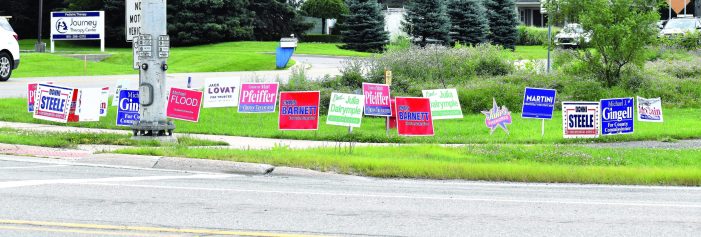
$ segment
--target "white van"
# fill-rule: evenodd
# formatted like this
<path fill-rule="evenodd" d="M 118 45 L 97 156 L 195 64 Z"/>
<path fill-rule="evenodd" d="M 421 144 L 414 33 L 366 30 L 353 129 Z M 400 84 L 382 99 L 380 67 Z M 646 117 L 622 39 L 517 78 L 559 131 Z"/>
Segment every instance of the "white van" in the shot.
<path fill-rule="evenodd" d="M 9 80 L 13 70 L 19 67 L 20 61 L 20 53 L 18 39 L 18 35 L 14 31 L 5 17 L 0 17 L 0 81 L 5 81 Z"/>

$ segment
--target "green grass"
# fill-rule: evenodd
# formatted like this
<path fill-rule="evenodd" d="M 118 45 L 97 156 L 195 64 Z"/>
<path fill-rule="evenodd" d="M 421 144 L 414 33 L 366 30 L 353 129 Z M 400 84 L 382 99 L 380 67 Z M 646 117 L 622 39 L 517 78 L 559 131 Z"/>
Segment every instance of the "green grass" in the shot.
<path fill-rule="evenodd" d="M 530 182 L 655 185 L 672 185 L 701 186 L 701 150 L 625 149 L 601 149 L 567 145 L 473 145 L 462 147 L 448 147 L 424 145 L 416 146 L 410 145 L 396 146 L 385 147 L 367 147 L 350 149 L 346 147 L 293 150 L 283 147 L 267 150 L 190 149 L 181 148 L 173 149 L 145 148 L 122 149 L 117 153 L 210 159 L 260 163 L 350 174 L 388 178 L 416 178 Z"/>
<path fill-rule="evenodd" d="M 85 144 L 110 145 L 137 146 L 149 146 L 153 147 L 164 146 L 170 146 L 173 144 L 162 144 L 156 141 L 131 140 L 131 136 L 127 135 L 96 133 L 54 133 L 36 132 L 12 129 L 8 128 L 0 128 L 0 143 L 11 144 L 16 144 L 59 148 L 74 148 L 78 145 Z M 178 139 L 177 145 L 184 146 L 213 146 L 228 145 L 228 143 L 183 137 Z"/>
<path fill-rule="evenodd" d="M 169 61 L 169 73 L 206 72 L 256 71 L 263 70 L 275 70 L 275 57 L 274 53 L 278 42 L 230 42 L 217 44 L 188 47 L 176 47 L 172 49 Z M 113 55 L 102 62 L 87 62 L 87 66 L 83 60 L 64 57 L 60 54 L 89 53 L 93 54 L 100 53 L 98 45 L 88 46 L 66 42 L 57 42 L 56 54 L 42 53 L 22 53 L 22 63 L 19 69 L 14 72 L 13 77 L 79 76 L 134 74 L 139 72 L 132 69 L 132 48 L 108 48 L 105 52 Z M 340 56 L 367 56 L 370 54 L 340 49 L 337 44 L 317 43 L 300 43 L 295 54 L 306 54 Z M 29 50 L 33 49 L 35 41 L 31 40 L 21 40 L 20 45 L 23 50 Z M 294 65 L 293 61 L 288 65 Z"/>
<path fill-rule="evenodd" d="M 538 45 L 536 46 L 517 46 L 515 52 L 514 50 L 513 55 L 514 59 L 519 60 L 530 60 L 543 59 L 547 59 L 547 47 Z"/>
<path fill-rule="evenodd" d="M 540 136 L 540 120 L 521 119 L 518 113 L 513 113 L 514 123 L 509 126 L 510 136 L 498 129 L 491 137 L 484 123 L 484 114 L 467 114 L 463 120 L 435 120 L 436 137 L 398 137 L 394 129 L 388 138 L 385 134 L 385 119 L 365 117 L 362 122 L 362 127 L 354 130 L 350 136 L 346 127 L 326 125 L 325 115 L 320 118 L 320 129 L 316 131 L 278 131 L 277 126 L 277 114 L 238 114 L 235 108 L 218 108 L 214 109 L 203 109 L 198 123 L 176 121 L 176 133 L 191 133 L 291 139 L 342 141 L 447 144 L 549 144 L 595 142 L 639 141 L 644 140 L 676 140 L 701 138 L 701 109 L 665 109 L 665 123 L 635 123 L 635 133 L 631 135 L 610 136 L 589 140 L 574 140 L 564 139 L 562 135 L 562 119 L 559 111 L 555 111 L 555 119 L 546 121 L 546 132 L 544 137 Z M 33 119 L 31 114 L 26 112 L 26 99 L 0 99 L 0 121 L 48 124 L 61 124 Z M 126 129 L 115 126 L 116 107 L 110 107 L 108 115 L 99 122 L 79 123 L 71 123 L 66 126 L 117 129 Z"/>

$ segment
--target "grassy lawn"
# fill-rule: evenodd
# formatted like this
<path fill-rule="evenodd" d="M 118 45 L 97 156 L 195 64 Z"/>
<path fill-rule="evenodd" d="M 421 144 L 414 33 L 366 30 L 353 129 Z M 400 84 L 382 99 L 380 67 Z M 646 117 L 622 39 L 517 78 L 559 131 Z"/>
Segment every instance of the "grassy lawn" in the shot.
<path fill-rule="evenodd" d="M 410 145 L 385 147 L 342 148 L 324 148 L 301 150 L 292 150 L 284 147 L 261 151 L 243 150 L 184 148 L 169 149 L 155 148 L 136 148 L 119 150 L 118 153 L 226 160 L 269 164 L 376 177 L 391 178 L 412 178 L 455 179 L 499 181 L 612 184 L 667 185 L 701 186 L 701 150 L 625 149 L 600 149 L 583 147 L 572 145 L 474 145 L 462 147 L 448 147 L 425 145 L 416 146 Z"/>
<path fill-rule="evenodd" d="M 384 119 L 364 117 L 362 127 L 354 130 L 350 136 L 346 127 L 325 125 L 326 117 L 322 116 L 320 120 L 321 125 L 319 131 L 278 131 L 277 126 L 277 114 L 238 114 L 234 108 L 218 108 L 214 109 L 203 109 L 199 123 L 176 121 L 176 133 L 195 133 L 254 137 L 341 141 L 444 144 L 550 144 L 592 142 L 604 142 L 701 138 L 701 109 L 665 109 L 665 123 L 636 123 L 635 133 L 631 135 L 610 136 L 592 140 L 567 140 L 562 137 L 562 122 L 559 111 L 555 111 L 555 119 L 546 121 L 546 132 L 544 137 L 540 136 L 540 120 L 521 119 L 519 114 L 513 113 L 514 121 L 509 127 L 510 136 L 498 129 L 491 137 L 484 123 L 484 114 L 467 114 L 463 120 L 435 120 L 436 137 L 398 137 L 394 129 L 388 138 L 385 134 Z M 0 121 L 51 124 L 55 123 L 33 119 L 31 114 L 26 112 L 26 99 L 0 99 Z M 115 125 L 116 107 L 110 107 L 108 116 L 97 122 L 67 124 L 71 126 L 117 129 Z"/>
<path fill-rule="evenodd" d="M 278 42 L 231 42 L 217 44 L 189 47 L 176 47 L 172 49 L 169 61 L 169 73 L 203 72 L 255 71 L 262 70 L 275 70 L 275 57 L 274 53 Z M 139 73 L 131 69 L 132 57 L 132 48 L 108 48 L 105 52 L 113 55 L 102 62 L 87 62 L 87 68 L 83 60 L 64 57 L 59 54 L 89 53 L 94 54 L 100 53 L 97 45 L 92 46 L 78 45 L 67 42 L 58 42 L 56 48 L 57 54 L 22 53 L 22 65 L 12 76 L 17 77 L 75 76 L 133 74 Z M 317 43 L 300 43 L 296 53 L 301 54 L 327 55 L 334 56 L 366 56 L 370 54 L 339 49 L 337 44 Z M 33 49 L 35 41 L 31 40 L 21 40 L 20 45 L 23 50 L 29 50 Z M 288 65 L 294 65 L 293 61 Z"/>
<path fill-rule="evenodd" d="M 513 55 L 514 59 L 519 60 L 528 60 L 543 59 L 547 59 L 547 47 L 545 46 L 517 46 L 515 52 L 514 50 Z"/>
<path fill-rule="evenodd" d="M 0 143 L 11 144 L 16 144 L 59 148 L 74 148 L 78 145 L 85 144 L 112 145 L 137 146 L 145 146 L 156 147 L 164 145 L 170 146 L 173 144 L 162 144 L 157 141 L 140 141 L 132 140 L 130 135 L 108 134 L 86 133 L 49 133 L 25 131 L 6 128 L 0 128 Z M 212 146 L 229 145 L 224 142 L 212 141 L 190 138 L 179 138 L 177 145 L 186 146 Z"/>

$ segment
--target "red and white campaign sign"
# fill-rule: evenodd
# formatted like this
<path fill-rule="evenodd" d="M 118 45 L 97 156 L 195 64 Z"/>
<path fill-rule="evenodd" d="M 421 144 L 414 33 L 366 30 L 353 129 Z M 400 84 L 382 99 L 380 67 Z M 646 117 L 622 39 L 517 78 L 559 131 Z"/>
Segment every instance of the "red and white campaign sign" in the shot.
<path fill-rule="evenodd" d="M 28 112 L 33 113 L 34 111 L 34 106 L 37 95 L 38 83 L 28 83 L 27 100 L 28 108 Z M 54 84 L 51 82 L 44 82 L 44 84 Z"/>
<path fill-rule="evenodd" d="M 408 136 L 434 136 L 434 130 L 430 99 L 428 98 L 420 98 L 398 97 L 396 98 L 397 118 L 397 126 L 399 135 Z"/>
<path fill-rule="evenodd" d="M 194 122 L 198 122 L 200 113 L 201 104 L 203 93 L 199 91 L 176 88 L 171 88 L 170 90 L 167 108 L 167 116 L 174 119 L 189 121 Z"/>
<path fill-rule="evenodd" d="M 319 115 L 320 91 L 307 91 L 305 92 L 280 92 L 279 115 L 279 130 L 317 130 L 319 126 Z"/>
<path fill-rule="evenodd" d="M 37 90 L 37 95 L 35 99 L 35 108 L 33 118 L 56 122 L 64 123 L 68 122 L 69 114 L 73 96 L 74 89 L 66 87 L 44 84 L 39 84 Z"/>

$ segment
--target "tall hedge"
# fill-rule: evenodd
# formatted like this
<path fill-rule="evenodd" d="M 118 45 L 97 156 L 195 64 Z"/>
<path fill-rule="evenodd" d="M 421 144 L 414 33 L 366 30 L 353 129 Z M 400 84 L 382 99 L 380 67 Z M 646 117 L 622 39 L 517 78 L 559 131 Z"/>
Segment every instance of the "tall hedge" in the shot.
<path fill-rule="evenodd" d="M 286 37 L 292 34 L 300 36 L 307 30 L 314 26 L 313 24 L 305 22 L 303 16 L 294 7 L 285 0 L 254 0 L 250 2 L 249 9 L 255 14 L 254 27 L 254 36 L 255 40 L 272 41 L 278 40 L 282 37 Z"/>

